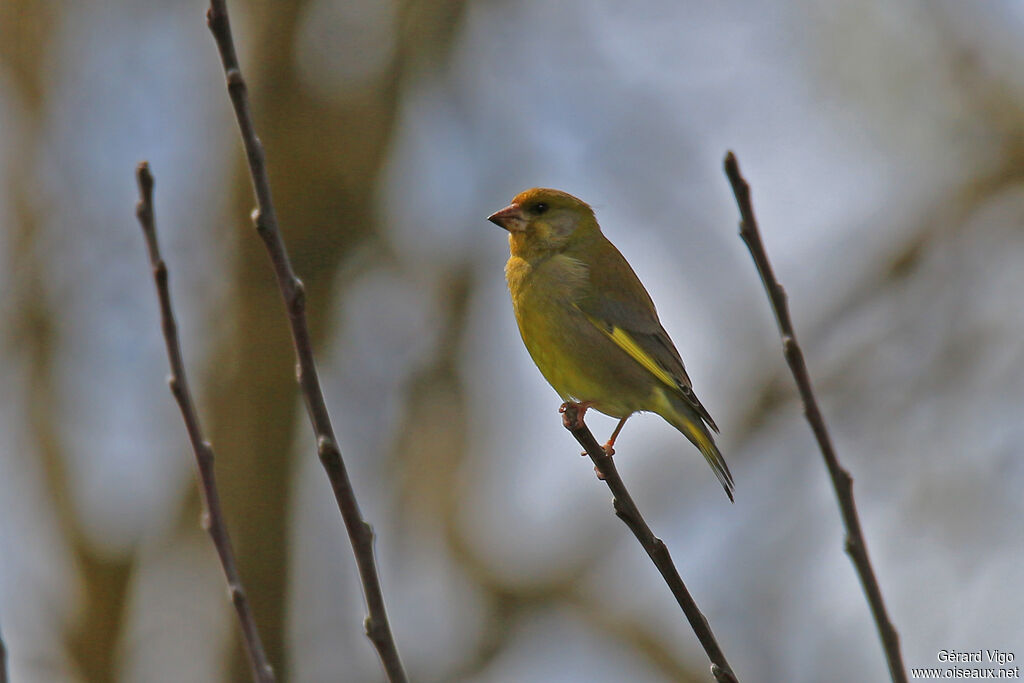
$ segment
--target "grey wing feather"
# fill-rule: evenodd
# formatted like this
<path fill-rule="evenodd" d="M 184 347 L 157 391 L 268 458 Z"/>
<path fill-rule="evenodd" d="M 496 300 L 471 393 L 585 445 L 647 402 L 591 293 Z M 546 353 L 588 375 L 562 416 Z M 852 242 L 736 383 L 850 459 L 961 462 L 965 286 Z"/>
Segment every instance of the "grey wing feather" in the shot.
<path fill-rule="evenodd" d="M 715 432 L 719 431 L 714 421 L 696 396 L 678 351 L 660 322 L 653 302 L 629 264 L 609 242 L 619 258 L 613 267 L 620 269 L 619 276 L 635 280 L 636 287 L 610 289 L 600 281 L 602 274 L 600 269 L 590 269 L 588 274 L 592 285 L 585 290 L 590 293 L 575 303 L 587 315 L 628 332 L 642 350 L 651 356 L 676 381 L 678 392 L 683 398 Z"/>

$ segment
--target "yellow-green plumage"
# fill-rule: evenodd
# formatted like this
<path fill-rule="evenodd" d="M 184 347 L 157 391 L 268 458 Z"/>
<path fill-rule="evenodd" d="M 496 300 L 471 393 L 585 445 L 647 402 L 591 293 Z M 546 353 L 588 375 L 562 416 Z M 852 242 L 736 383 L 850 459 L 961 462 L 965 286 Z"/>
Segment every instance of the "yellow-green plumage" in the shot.
<path fill-rule="evenodd" d="M 582 403 L 610 416 L 622 419 L 642 410 L 659 414 L 700 449 L 732 500 L 733 480 L 708 427 L 717 431 L 716 425 L 694 394 L 678 352 L 659 321 L 653 301 L 623 256 L 602 234 L 591 207 L 563 191 L 537 188 L 518 194 L 510 205 L 489 218 L 508 230 L 511 256 L 506 265 L 506 276 L 518 325 L 525 345 L 542 374 L 564 400 Z"/>

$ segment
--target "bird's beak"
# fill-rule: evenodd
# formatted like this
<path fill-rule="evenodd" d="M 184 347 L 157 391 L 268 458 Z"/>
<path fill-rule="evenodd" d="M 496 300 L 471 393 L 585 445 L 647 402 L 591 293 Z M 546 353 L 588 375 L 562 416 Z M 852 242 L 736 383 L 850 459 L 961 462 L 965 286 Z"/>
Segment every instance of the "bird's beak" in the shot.
<path fill-rule="evenodd" d="M 526 230 L 527 220 L 519 204 L 514 203 L 494 213 L 488 217 L 489 221 L 511 232 L 522 232 Z"/>

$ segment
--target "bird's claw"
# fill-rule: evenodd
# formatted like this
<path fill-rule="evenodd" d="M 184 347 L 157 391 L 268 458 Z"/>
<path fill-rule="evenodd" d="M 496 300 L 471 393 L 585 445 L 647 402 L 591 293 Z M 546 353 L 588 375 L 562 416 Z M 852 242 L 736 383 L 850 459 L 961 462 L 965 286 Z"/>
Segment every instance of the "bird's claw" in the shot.
<path fill-rule="evenodd" d="M 558 413 L 563 414 L 567 413 L 570 407 L 575 408 L 575 421 L 571 424 L 571 428 L 578 429 L 585 426 L 584 419 L 585 414 L 592 405 L 588 402 L 584 401 L 579 403 L 571 402 L 565 402 L 560 405 Z M 567 427 L 569 425 L 568 420 L 566 420 Z"/>
<path fill-rule="evenodd" d="M 614 454 L 614 449 L 607 446 L 602 447 L 606 457 L 611 458 Z M 602 473 L 598 466 L 595 465 L 594 470 L 597 477 L 600 481 L 605 481 L 605 478 Z M 583 458 L 589 456 L 588 452 L 585 451 L 580 454 Z"/>
<path fill-rule="evenodd" d="M 611 457 L 615 455 L 615 451 L 613 447 L 606 443 L 602 448 L 603 452 L 607 457 Z M 579 454 L 583 457 L 586 457 L 590 454 L 586 451 L 584 451 Z"/>

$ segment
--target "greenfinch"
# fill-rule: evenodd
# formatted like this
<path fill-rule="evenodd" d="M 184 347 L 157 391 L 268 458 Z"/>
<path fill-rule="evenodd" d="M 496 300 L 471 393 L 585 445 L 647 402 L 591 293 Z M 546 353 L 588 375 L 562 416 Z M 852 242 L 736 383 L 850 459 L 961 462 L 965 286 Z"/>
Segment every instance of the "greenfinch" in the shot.
<path fill-rule="evenodd" d="M 578 404 L 580 421 L 588 407 L 620 420 L 604 450 L 613 455 L 614 441 L 628 418 L 636 412 L 655 412 L 682 433 L 700 450 L 723 486 L 729 499 L 733 501 L 734 480 L 710 432 L 719 428 L 696 396 L 678 351 L 661 324 L 652 299 L 625 258 L 602 233 L 592 208 L 580 199 L 561 191 L 536 187 L 518 194 L 510 204 L 487 218 L 509 232 L 510 257 L 504 269 L 516 319 L 524 344 L 540 372 L 565 402 Z"/>

